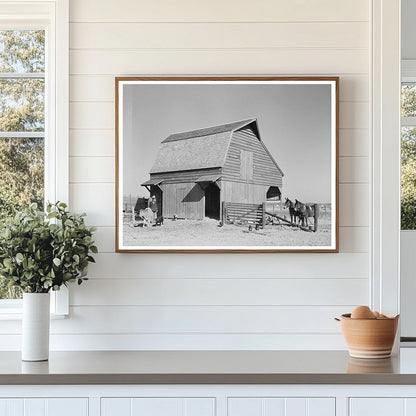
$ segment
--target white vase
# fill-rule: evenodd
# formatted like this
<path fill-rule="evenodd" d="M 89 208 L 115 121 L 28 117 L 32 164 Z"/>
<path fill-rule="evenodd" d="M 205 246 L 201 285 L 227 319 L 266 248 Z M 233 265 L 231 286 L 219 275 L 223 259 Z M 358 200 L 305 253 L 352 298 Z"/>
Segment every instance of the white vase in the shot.
<path fill-rule="evenodd" d="M 44 361 L 48 360 L 49 354 L 50 313 L 50 293 L 23 293 L 23 310 L 22 333 L 22 361 Z"/>

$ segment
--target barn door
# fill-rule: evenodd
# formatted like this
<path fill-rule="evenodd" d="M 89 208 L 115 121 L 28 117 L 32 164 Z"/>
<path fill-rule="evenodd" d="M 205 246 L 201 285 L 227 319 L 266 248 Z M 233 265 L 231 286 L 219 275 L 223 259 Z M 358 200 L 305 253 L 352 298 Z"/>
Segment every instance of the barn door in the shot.
<path fill-rule="evenodd" d="M 185 207 L 186 203 L 185 202 L 186 192 L 186 188 L 177 188 L 176 190 L 176 194 L 175 207 L 176 215 L 180 218 L 185 218 L 186 216 Z"/>

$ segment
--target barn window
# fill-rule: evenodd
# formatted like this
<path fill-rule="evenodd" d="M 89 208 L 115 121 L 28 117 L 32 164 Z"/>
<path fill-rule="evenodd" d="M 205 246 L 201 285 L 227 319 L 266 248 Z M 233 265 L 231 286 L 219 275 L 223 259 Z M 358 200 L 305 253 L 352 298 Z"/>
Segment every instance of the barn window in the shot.
<path fill-rule="evenodd" d="M 245 150 L 241 150 L 240 153 L 240 175 L 241 179 L 248 180 L 252 180 L 253 178 L 253 152 Z"/>
<path fill-rule="evenodd" d="M 55 201 L 68 201 L 68 195 L 68 19 L 68 2 L 64 0 L 54 0 L 49 2 L 8 0 L 0 0 L 1 29 L 0 34 L 0 83 L 1 87 L 0 104 L 0 221 L 9 215 L 13 210 L 34 201 L 43 206 L 44 200 Z M 9 291 L 0 281 L 0 314 L 20 313 L 21 303 L 19 291 Z M 68 310 L 68 296 L 65 289 L 59 292 L 52 292 L 52 309 L 55 313 L 66 314 Z"/>
<path fill-rule="evenodd" d="M 267 192 L 266 197 L 269 200 L 275 200 L 279 201 L 281 198 L 281 194 L 280 189 L 276 186 L 270 186 Z"/>

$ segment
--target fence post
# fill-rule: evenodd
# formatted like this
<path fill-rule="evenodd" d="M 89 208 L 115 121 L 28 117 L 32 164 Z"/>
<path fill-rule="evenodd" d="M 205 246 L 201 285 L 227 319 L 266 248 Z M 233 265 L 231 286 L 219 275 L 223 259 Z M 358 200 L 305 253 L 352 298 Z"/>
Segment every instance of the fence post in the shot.
<path fill-rule="evenodd" d="M 318 231 L 318 226 L 319 210 L 319 206 L 318 204 L 314 204 L 314 232 Z"/>
<path fill-rule="evenodd" d="M 224 200 L 222 203 L 222 209 L 221 211 L 222 217 L 221 219 L 224 226 L 226 223 L 226 203 Z"/>

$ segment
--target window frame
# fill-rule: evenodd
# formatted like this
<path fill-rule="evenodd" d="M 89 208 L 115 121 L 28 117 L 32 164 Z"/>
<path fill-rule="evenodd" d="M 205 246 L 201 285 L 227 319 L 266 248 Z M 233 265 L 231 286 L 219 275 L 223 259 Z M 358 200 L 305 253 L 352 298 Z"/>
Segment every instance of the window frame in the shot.
<path fill-rule="evenodd" d="M 45 200 L 67 202 L 69 198 L 69 80 L 69 0 L 0 0 L 0 13 L 2 17 L 0 24 L 0 30 L 45 30 L 45 142 Z M 69 295 L 66 287 L 62 287 L 60 291 L 51 291 L 51 314 L 58 316 L 63 316 L 69 314 Z M 0 319 L 20 318 L 21 314 L 22 300 L 0 300 Z"/>

